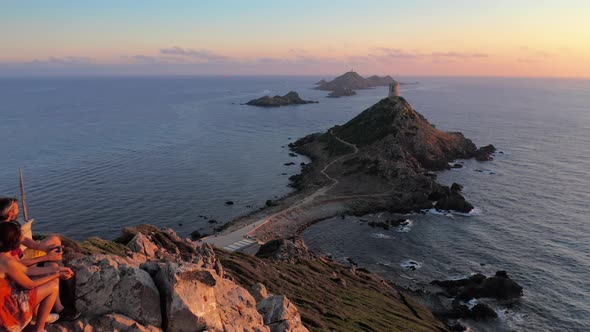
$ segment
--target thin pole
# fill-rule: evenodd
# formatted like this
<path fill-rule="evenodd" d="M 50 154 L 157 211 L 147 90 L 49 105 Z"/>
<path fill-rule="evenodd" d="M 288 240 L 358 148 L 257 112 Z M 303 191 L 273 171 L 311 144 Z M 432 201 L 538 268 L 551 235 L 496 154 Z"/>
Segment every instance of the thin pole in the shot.
<path fill-rule="evenodd" d="M 21 193 L 21 201 L 23 213 L 24 221 L 27 222 L 28 220 L 28 213 L 27 209 L 25 193 L 23 177 L 22 168 L 19 168 L 20 187 Z"/>

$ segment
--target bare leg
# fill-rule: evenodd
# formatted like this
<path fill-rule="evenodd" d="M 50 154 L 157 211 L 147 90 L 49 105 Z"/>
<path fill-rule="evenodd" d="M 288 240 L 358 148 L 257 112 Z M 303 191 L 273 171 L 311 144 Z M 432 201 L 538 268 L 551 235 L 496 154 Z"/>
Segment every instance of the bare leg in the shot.
<path fill-rule="evenodd" d="M 34 331 L 39 332 L 44 331 L 46 322 L 52 307 L 53 307 L 58 296 L 59 292 L 59 279 L 55 279 L 51 281 L 38 287 L 37 288 L 37 303 L 34 304 L 34 306 L 39 306 L 37 312 L 37 322 Z"/>
<path fill-rule="evenodd" d="M 51 235 L 39 242 L 47 247 L 47 245 L 52 246 L 61 246 L 61 240 L 59 236 L 53 235 Z M 64 310 L 64 307 L 61 302 L 59 296 L 58 296 L 54 306 L 53 309 L 54 312 L 59 313 Z M 62 264 L 55 262 L 45 262 L 45 266 L 61 266 Z"/>

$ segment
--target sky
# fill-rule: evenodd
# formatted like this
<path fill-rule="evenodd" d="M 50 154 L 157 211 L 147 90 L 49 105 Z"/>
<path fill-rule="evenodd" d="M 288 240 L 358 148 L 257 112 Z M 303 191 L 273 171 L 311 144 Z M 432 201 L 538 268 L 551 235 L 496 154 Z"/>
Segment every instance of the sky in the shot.
<path fill-rule="evenodd" d="M 265 1 L 249 0 L 181 1 L 177 0 L 23 1 L 0 0 L 0 76 L 95 75 L 333 75 L 353 69 L 362 74 L 385 74 L 407 76 L 453 76 L 590 77 L 590 0 L 416 0 L 412 1 L 332 0 Z"/>

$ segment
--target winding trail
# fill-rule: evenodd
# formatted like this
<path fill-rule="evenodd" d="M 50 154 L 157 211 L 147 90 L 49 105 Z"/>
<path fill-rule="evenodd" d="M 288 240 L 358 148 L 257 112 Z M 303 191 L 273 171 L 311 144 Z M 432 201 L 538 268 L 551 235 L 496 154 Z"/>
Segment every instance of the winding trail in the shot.
<path fill-rule="evenodd" d="M 255 233 L 260 227 L 264 226 L 273 221 L 280 221 L 284 222 L 295 219 L 309 217 L 308 209 L 313 207 L 318 208 L 318 205 L 314 206 L 313 202 L 320 196 L 325 196 L 328 191 L 340 183 L 338 180 L 330 176 L 327 172 L 330 167 L 335 163 L 343 159 L 356 155 L 359 151 L 356 145 L 352 144 L 341 139 L 329 131 L 329 134 L 342 143 L 353 148 L 353 152 L 339 157 L 329 163 L 319 172 L 332 182 L 330 185 L 324 186 L 285 209 L 273 214 L 264 217 L 234 231 L 224 234 L 208 236 L 200 240 L 215 246 L 230 251 L 248 251 L 247 249 L 260 244 L 256 238 Z M 343 196 L 338 198 L 353 198 L 365 195 L 357 195 L 355 196 Z"/>

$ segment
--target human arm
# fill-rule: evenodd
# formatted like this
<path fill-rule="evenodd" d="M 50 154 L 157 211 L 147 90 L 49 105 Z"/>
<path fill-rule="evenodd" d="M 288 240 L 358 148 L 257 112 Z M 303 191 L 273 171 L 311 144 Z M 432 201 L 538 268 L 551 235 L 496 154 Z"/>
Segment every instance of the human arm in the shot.
<path fill-rule="evenodd" d="M 17 284 L 23 288 L 27 289 L 31 289 L 37 287 L 46 283 L 50 281 L 60 277 L 60 273 L 61 272 L 57 271 L 45 276 L 38 279 L 33 280 L 28 277 L 25 272 L 26 268 L 22 264 L 15 260 L 8 263 L 8 268 L 6 272 L 6 275 Z"/>
<path fill-rule="evenodd" d="M 26 266 L 30 266 L 35 265 L 42 262 L 54 262 L 61 261 L 62 259 L 62 253 L 54 250 L 49 252 L 48 253 L 47 255 L 33 258 L 24 258 L 20 260 L 20 263 Z"/>
<path fill-rule="evenodd" d="M 21 244 L 27 247 L 27 248 L 46 252 L 52 251 L 54 249 L 59 246 L 52 244 L 45 244 L 41 242 L 38 242 L 30 238 L 25 237 L 21 240 Z"/>
<path fill-rule="evenodd" d="M 26 264 L 22 264 L 28 267 L 26 267 L 26 269 L 25 274 L 30 277 L 35 277 L 42 276 L 54 273 L 60 271 L 60 267 L 56 265 L 52 266 L 46 266 L 42 267 L 34 266 L 28 266 Z"/>

